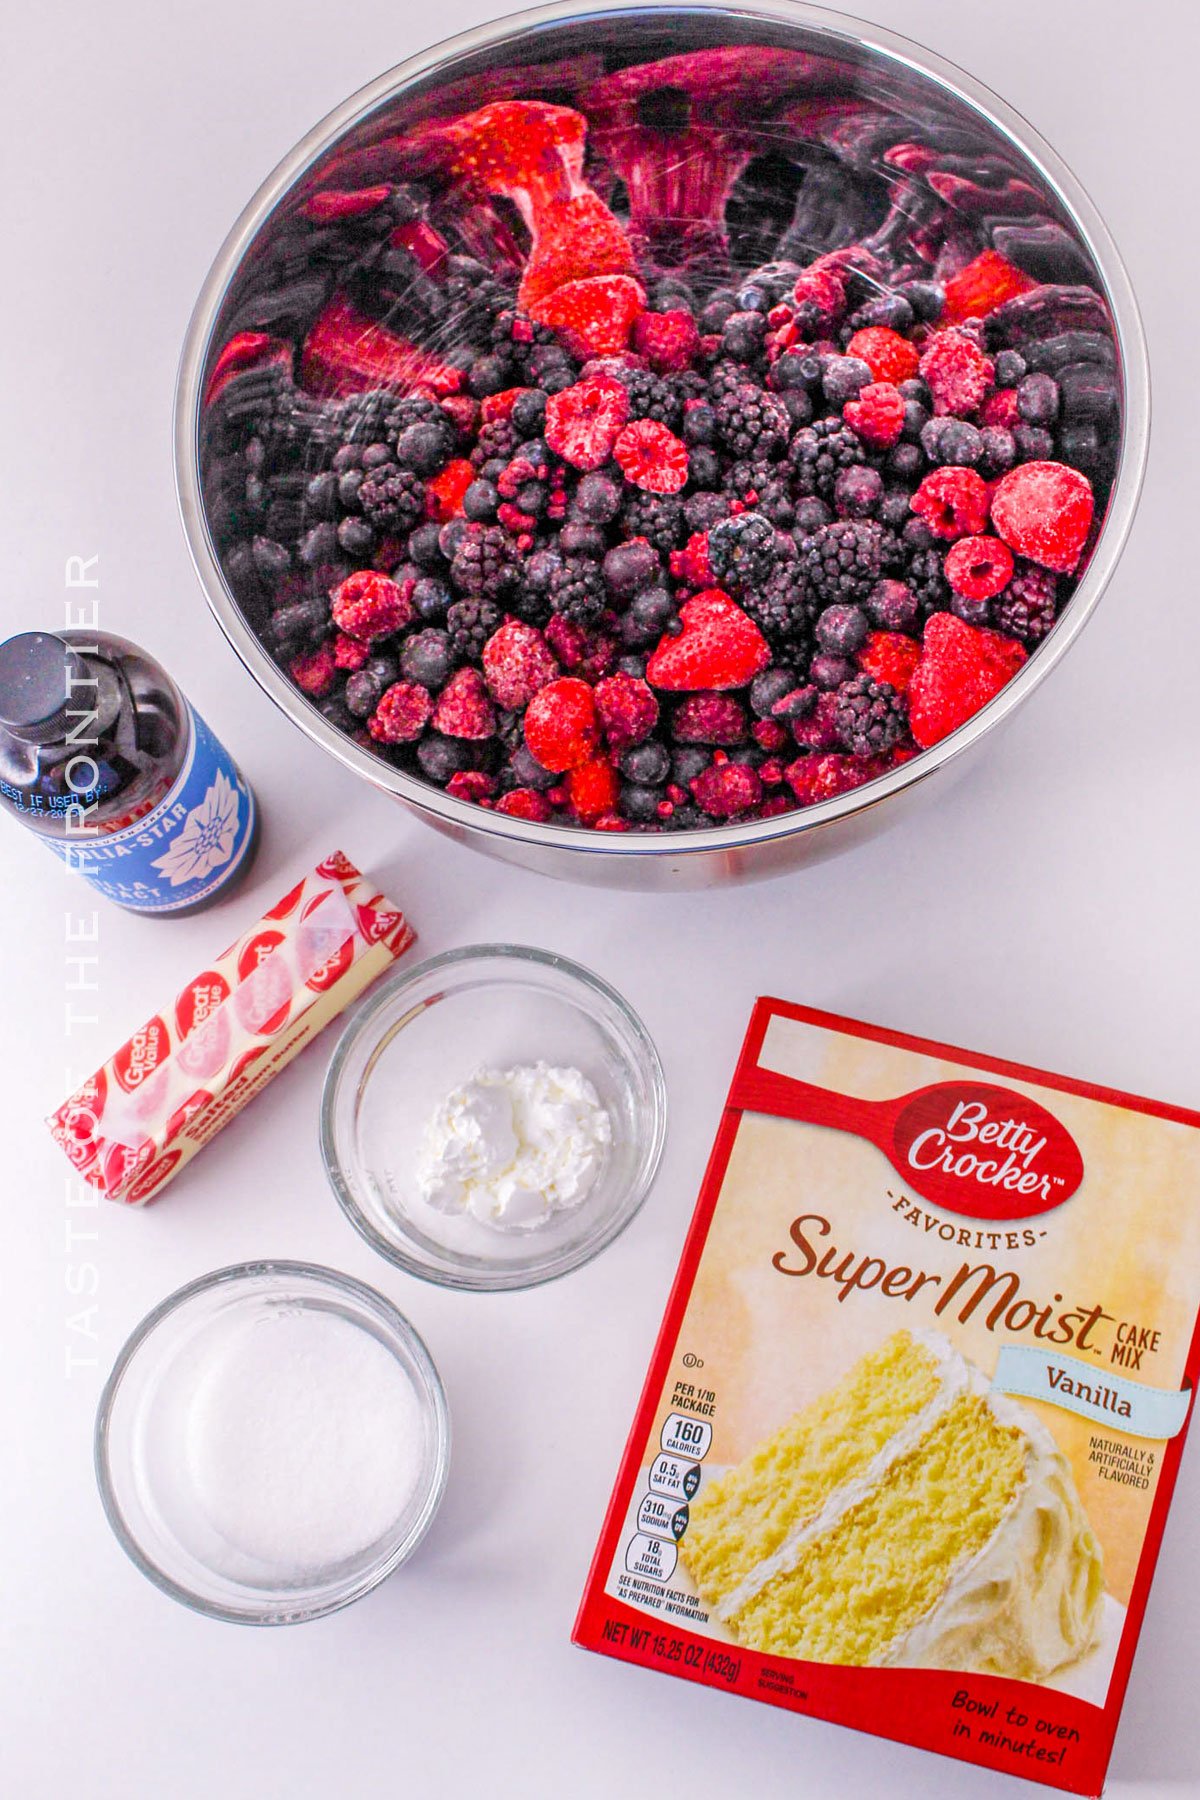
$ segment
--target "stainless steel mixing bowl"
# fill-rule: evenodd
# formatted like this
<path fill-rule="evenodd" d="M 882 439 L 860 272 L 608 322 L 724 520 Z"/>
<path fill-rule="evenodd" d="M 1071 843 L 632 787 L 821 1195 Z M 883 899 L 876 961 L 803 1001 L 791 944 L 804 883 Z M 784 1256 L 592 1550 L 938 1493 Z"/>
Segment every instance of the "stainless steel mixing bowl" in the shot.
<path fill-rule="evenodd" d="M 412 57 L 348 100 L 313 129 L 263 184 L 228 236 L 200 294 L 185 342 L 176 396 L 175 453 L 178 493 L 189 546 L 210 605 L 230 642 L 254 677 L 299 728 L 355 773 L 393 795 L 445 834 L 508 861 L 560 877 L 620 887 L 692 887 L 766 876 L 841 849 L 899 816 L 926 779 L 971 755 L 1049 673 L 1077 637 L 1113 573 L 1131 523 L 1144 471 L 1149 427 L 1149 379 L 1143 334 L 1131 286 L 1112 239 L 1088 196 L 1053 151 L 1019 115 L 973 78 L 920 47 L 868 24 L 784 0 L 704 0 L 685 6 L 618 4 L 583 10 L 572 4 L 550 6 L 495 21 Z M 438 111 L 438 97 L 453 82 L 459 98 L 481 84 L 483 96 L 521 92 L 510 71 L 537 87 L 537 70 L 597 67 L 599 55 L 617 52 L 623 64 L 714 45 L 749 43 L 800 49 L 836 62 L 839 89 L 873 97 L 920 125 L 933 119 L 1019 162 L 1110 306 L 1121 391 L 1120 444 L 1104 522 L 1078 587 L 1048 639 L 995 699 L 945 740 L 864 787 L 802 810 L 759 821 L 670 834 L 610 833 L 531 823 L 460 801 L 361 748 L 298 691 L 259 640 L 222 569 L 206 512 L 200 457 L 201 398 L 214 355 L 231 329 L 247 273 L 298 189 L 309 188 L 330 158 L 363 149 Z"/>

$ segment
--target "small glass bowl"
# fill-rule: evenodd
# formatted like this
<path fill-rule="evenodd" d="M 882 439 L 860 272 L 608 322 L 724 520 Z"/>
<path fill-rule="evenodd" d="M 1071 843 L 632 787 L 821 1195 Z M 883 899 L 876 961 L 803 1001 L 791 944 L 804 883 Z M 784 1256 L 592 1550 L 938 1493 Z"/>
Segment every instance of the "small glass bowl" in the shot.
<path fill-rule="evenodd" d="M 202 1614 L 232 1622 L 260 1625 L 296 1624 L 336 1610 L 368 1593 L 409 1557 L 425 1533 L 442 1497 L 449 1466 L 450 1428 L 444 1389 L 424 1343 L 406 1319 L 373 1288 L 327 1268 L 289 1260 L 241 1264 L 215 1271 L 180 1288 L 146 1316 L 121 1349 L 100 1399 L 95 1430 L 95 1469 L 106 1516 L 121 1546 L 144 1574 L 170 1596 Z M 321 1310 L 362 1329 L 387 1349 L 412 1383 L 422 1427 L 421 1470 L 408 1502 L 386 1533 L 352 1556 L 296 1581 L 242 1556 L 243 1574 L 229 1574 L 229 1550 L 204 1512 L 189 1471 L 187 1448 L 188 1404 L 212 1359 L 229 1341 L 229 1333 L 271 1311 Z"/>
<path fill-rule="evenodd" d="M 666 1089 L 659 1056 L 642 1022 L 621 997 L 598 976 L 561 956 L 522 946 L 480 945 L 436 955 L 414 970 L 387 979 L 352 1016 L 330 1062 L 322 1103 L 321 1149 L 331 1184 L 351 1222 L 377 1251 L 401 1268 L 442 1285 L 469 1290 L 515 1289 L 548 1281 L 580 1266 L 609 1244 L 637 1213 L 654 1178 L 666 1137 Z M 424 1203 L 413 1176 L 426 1123 L 446 1094 L 482 1068 L 538 1063 L 578 1068 L 592 1082 L 612 1121 L 612 1142 L 596 1183 L 579 1205 L 554 1213 L 546 1223 L 528 1232 L 499 1231 L 469 1217 L 444 1215 Z"/>

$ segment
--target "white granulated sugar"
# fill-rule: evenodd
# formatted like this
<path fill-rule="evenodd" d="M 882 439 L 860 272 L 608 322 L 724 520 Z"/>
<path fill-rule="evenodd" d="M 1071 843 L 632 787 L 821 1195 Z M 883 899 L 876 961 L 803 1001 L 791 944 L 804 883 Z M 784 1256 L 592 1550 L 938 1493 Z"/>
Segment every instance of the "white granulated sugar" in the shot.
<path fill-rule="evenodd" d="M 612 1135 L 611 1121 L 590 1081 L 577 1068 L 553 1067 L 541 1062 L 502 1070 L 482 1069 L 444 1097 L 428 1122 L 416 1169 L 421 1197 L 432 1207 L 447 1214 L 464 1214 L 502 1231 L 527 1231 L 545 1224 L 556 1212 L 579 1205 L 597 1182 Z"/>
<path fill-rule="evenodd" d="M 198 1379 L 188 1419 L 187 1456 L 197 1501 L 214 1529 L 234 1551 L 294 1577 L 314 1574 L 355 1555 L 380 1538 L 396 1521 L 415 1491 L 422 1467 L 422 1417 L 411 1379 L 382 1343 L 365 1330 L 330 1312 L 296 1307 L 233 1324 Z"/>

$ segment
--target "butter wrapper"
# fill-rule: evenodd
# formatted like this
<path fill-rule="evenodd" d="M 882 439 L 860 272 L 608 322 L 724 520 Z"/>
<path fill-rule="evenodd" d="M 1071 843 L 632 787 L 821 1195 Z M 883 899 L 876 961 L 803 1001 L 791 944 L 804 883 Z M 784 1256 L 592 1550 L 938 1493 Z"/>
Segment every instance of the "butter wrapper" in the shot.
<path fill-rule="evenodd" d="M 416 936 L 403 915 L 341 852 L 334 852 L 278 901 L 260 920 L 180 991 L 172 1006 L 153 1016 L 46 1121 L 78 1173 L 110 1198 L 136 1205 L 157 1197 L 179 1170 L 316 1036 L 411 945 Z"/>

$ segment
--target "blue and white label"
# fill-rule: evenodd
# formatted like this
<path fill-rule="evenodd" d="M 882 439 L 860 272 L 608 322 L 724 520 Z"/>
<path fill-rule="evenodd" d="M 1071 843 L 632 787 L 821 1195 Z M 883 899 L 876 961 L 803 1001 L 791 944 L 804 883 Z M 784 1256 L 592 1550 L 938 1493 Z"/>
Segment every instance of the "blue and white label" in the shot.
<path fill-rule="evenodd" d="M 1074 1357 L 1058 1355 L 1033 1346 L 1004 1345 L 1000 1351 L 992 1386 L 1007 1394 L 1039 1400 L 1070 1410 L 1101 1425 L 1140 1437 L 1163 1440 L 1176 1436 L 1186 1422 L 1192 1395 L 1191 1390 L 1163 1389 L 1132 1381 Z"/>
<path fill-rule="evenodd" d="M 100 892 L 126 908 L 149 913 L 170 913 L 209 899 L 238 872 L 251 843 L 255 822 L 254 795 L 223 746 L 190 705 L 191 741 L 184 767 L 167 795 L 150 812 L 122 830 L 89 836 L 86 832 L 64 840 L 46 839 L 66 863 Z"/>

